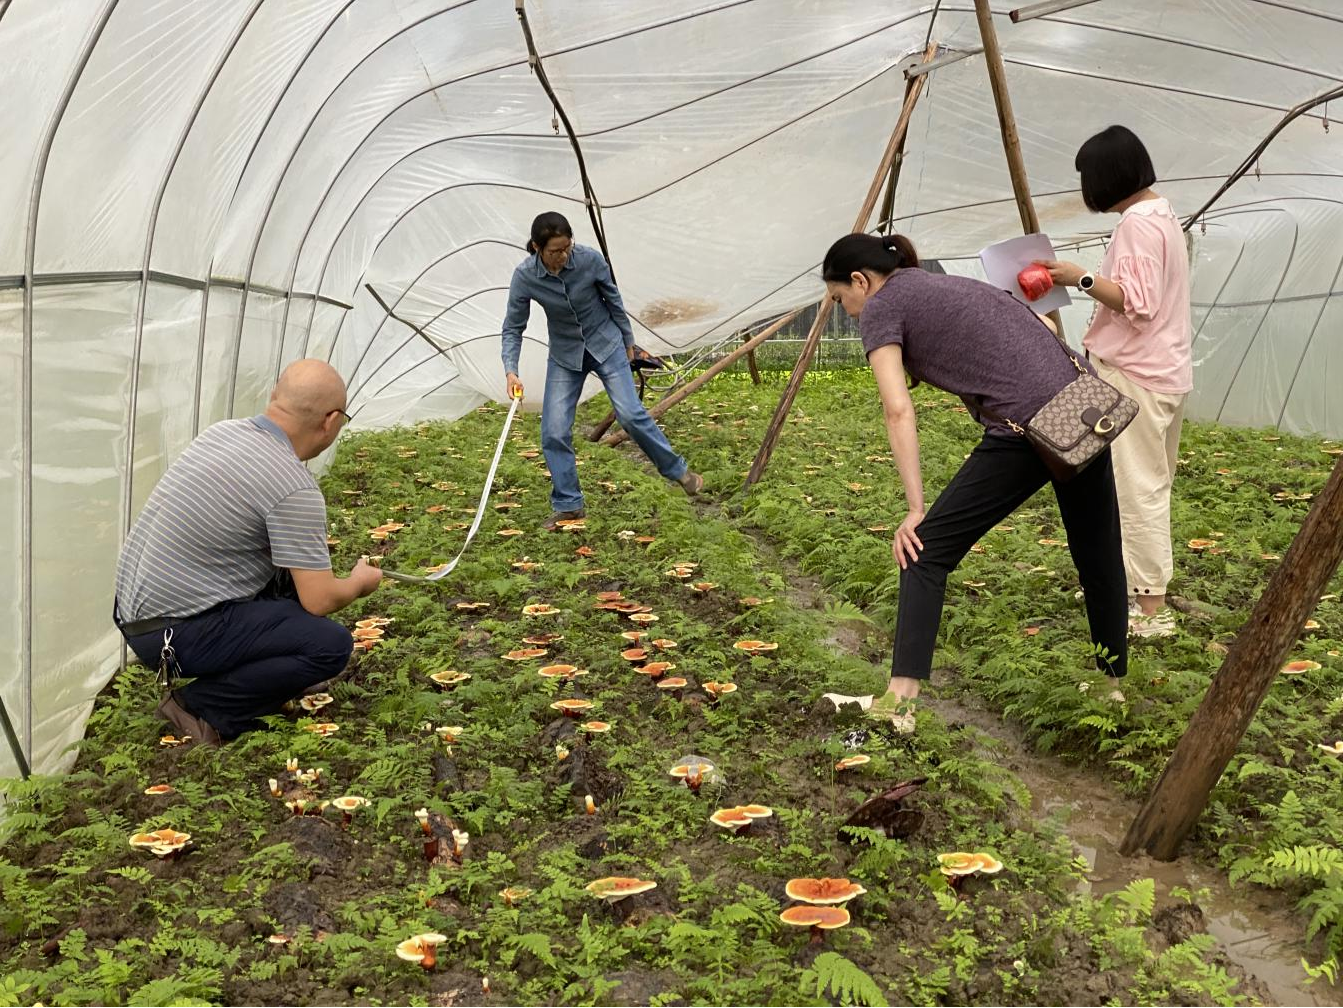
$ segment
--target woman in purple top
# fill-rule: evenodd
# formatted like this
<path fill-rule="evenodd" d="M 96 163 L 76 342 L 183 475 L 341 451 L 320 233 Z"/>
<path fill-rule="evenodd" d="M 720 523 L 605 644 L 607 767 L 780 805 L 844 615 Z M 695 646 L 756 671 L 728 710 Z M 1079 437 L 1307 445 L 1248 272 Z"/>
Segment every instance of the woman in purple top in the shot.
<path fill-rule="evenodd" d="M 973 278 L 933 274 L 921 269 L 913 244 L 906 237 L 851 234 L 834 243 L 823 260 L 823 276 L 830 296 L 859 321 L 862 340 L 881 395 L 888 435 L 909 507 L 894 536 L 892 551 L 902 571 L 889 692 L 872 708 L 878 716 L 892 716 L 905 731 L 914 727 L 909 707 L 930 672 L 948 576 L 977 540 L 1052 480 L 1049 472 L 1028 441 L 1002 422 L 981 416 L 984 411 L 1023 426 L 1078 374 L 1070 353 L 1039 316 L 1008 294 Z M 1084 594 L 1092 638 L 1098 648 L 1097 666 L 1116 681 L 1127 672 L 1127 603 L 1118 509 L 1110 453 L 1108 448 L 1074 479 L 1053 485 Z M 925 511 L 916 418 L 905 374 L 959 396 L 985 428 L 985 435 L 929 510 Z M 1124 700 L 1116 687 L 1110 698 Z"/>

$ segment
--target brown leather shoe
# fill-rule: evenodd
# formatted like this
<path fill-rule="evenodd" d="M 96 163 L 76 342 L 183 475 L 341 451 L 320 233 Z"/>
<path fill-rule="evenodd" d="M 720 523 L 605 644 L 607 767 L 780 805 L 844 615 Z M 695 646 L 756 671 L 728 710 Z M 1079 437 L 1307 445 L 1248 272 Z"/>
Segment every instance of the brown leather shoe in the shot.
<path fill-rule="evenodd" d="M 678 481 L 687 495 L 692 497 L 697 495 L 703 491 L 705 483 L 704 479 L 699 473 L 688 470 Z"/>
<path fill-rule="evenodd" d="M 217 748 L 223 745 L 223 740 L 217 730 L 207 722 L 188 712 L 175 698 L 174 693 L 166 693 L 157 708 L 157 713 L 175 727 L 180 736 L 189 736 L 193 742 Z"/>
<path fill-rule="evenodd" d="M 553 512 L 549 518 L 543 523 L 543 529 L 550 531 L 555 531 L 557 527 L 557 523 L 562 521 L 582 519 L 586 517 L 585 509 L 579 509 L 568 511 L 559 511 Z"/>

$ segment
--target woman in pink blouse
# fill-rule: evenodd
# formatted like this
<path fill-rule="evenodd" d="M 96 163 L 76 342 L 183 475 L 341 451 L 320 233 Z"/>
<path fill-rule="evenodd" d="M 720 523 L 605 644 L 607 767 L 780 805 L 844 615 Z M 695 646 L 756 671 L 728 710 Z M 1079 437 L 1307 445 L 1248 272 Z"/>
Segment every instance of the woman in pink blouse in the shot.
<path fill-rule="evenodd" d="M 1091 137 L 1081 146 L 1075 160 L 1084 200 L 1090 211 L 1121 214 L 1099 272 L 1093 275 L 1071 262 L 1046 262 L 1055 283 L 1078 288 L 1098 302 L 1083 343 L 1100 376 L 1140 403 L 1140 413 L 1112 449 L 1121 518 L 1126 574 L 1130 593 L 1130 634 L 1137 636 L 1168 636 L 1175 630 L 1172 614 L 1165 607 L 1167 586 L 1172 574 L 1170 500 L 1186 397 L 1192 389 L 1191 319 L 1188 251 L 1183 230 L 1168 201 L 1151 189 L 1157 179 L 1148 153 L 1136 134 L 1117 124 Z"/>

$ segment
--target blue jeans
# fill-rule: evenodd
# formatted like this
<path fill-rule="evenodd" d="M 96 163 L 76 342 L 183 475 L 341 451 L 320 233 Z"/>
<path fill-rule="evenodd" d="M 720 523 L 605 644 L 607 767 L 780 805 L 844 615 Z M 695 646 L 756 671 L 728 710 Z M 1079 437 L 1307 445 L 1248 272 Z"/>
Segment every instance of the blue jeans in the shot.
<path fill-rule="evenodd" d="M 541 447 L 552 479 L 551 505 L 554 511 L 572 511 L 585 507 L 578 477 L 572 438 L 576 410 L 587 373 L 595 372 L 601 380 L 620 424 L 653 463 L 661 475 L 670 480 L 680 480 L 688 470 L 686 460 L 674 451 L 663 432 L 641 403 L 634 384 L 625 347 L 621 346 L 600 363 L 585 351 L 582 371 L 575 371 L 549 360 L 543 399 Z"/>
<path fill-rule="evenodd" d="M 172 643 L 184 675 L 195 680 L 175 691 L 179 703 L 192 714 L 213 726 L 225 740 L 261 726 L 258 717 L 278 713 L 285 702 L 300 696 L 307 687 L 340 674 L 352 653 L 353 641 L 349 630 L 334 620 L 309 614 L 294 598 L 269 598 L 225 604 L 174 625 Z M 164 635 L 162 630 L 125 638 L 146 668 L 157 668 Z"/>

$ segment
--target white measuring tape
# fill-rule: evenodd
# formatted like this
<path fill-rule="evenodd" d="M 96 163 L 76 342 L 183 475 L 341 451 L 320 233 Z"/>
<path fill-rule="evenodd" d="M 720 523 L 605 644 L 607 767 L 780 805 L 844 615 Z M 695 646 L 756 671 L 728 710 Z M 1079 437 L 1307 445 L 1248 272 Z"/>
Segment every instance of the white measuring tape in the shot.
<path fill-rule="evenodd" d="M 442 568 L 427 576 L 412 575 L 390 570 L 382 569 L 383 576 L 401 581 L 415 583 L 430 583 L 446 577 L 459 563 L 479 529 L 488 503 L 493 482 L 511 427 L 513 420 L 521 399 L 513 398 L 497 446 L 486 477 L 482 494 L 474 519 L 467 533 L 466 538 L 457 556 Z"/>

